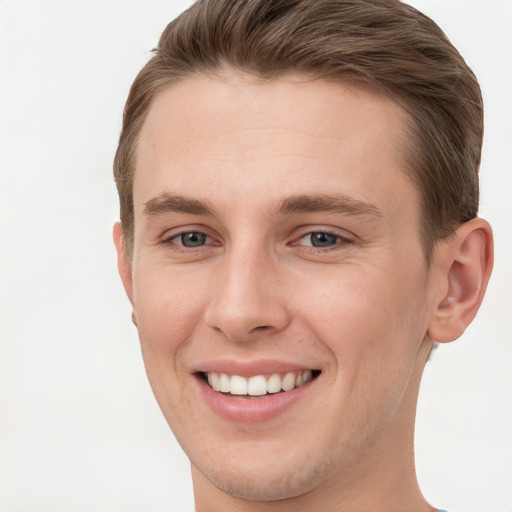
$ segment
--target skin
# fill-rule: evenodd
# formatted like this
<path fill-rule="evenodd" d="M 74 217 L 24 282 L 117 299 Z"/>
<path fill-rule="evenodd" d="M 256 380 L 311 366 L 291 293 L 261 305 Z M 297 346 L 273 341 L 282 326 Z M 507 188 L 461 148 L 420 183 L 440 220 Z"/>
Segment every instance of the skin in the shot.
<path fill-rule="evenodd" d="M 459 336 L 477 312 L 492 267 L 491 230 L 486 222 L 477 218 L 461 227 L 452 238 L 439 242 L 432 265 L 427 267 L 419 236 L 420 195 L 407 176 L 399 143 L 404 138 L 405 113 L 393 101 L 359 88 L 292 76 L 266 83 L 228 70 L 216 77 L 192 77 L 173 85 L 156 98 L 139 137 L 134 185 L 135 229 L 133 261 L 128 264 L 123 253 L 123 233 L 119 223 L 114 228 L 120 274 L 131 302 L 149 380 L 166 419 L 191 461 L 197 511 L 412 511 L 435 511 L 422 496 L 415 477 L 413 447 L 415 409 L 422 371 L 434 339 L 447 342 Z M 222 358 L 247 362 L 269 358 L 322 371 L 293 406 L 266 421 L 232 422 L 215 414 L 198 392 L 197 370 L 205 360 Z M 343 196 L 345 208 L 314 211 L 277 211 L 287 198 L 305 196 Z M 169 195 L 205 202 L 213 211 L 175 211 L 177 206 L 158 208 Z M 206 233 L 203 246 L 183 247 L 181 233 Z M 331 233 L 327 247 L 312 247 L 311 233 Z M 365 204 L 364 211 L 347 209 L 347 203 Z"/>

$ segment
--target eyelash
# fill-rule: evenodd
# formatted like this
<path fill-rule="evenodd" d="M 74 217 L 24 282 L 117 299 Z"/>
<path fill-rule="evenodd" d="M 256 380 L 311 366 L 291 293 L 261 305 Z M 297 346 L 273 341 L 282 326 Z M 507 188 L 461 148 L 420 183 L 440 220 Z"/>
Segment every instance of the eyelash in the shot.
<path fill-rule="evenodd" d="M 180 238 L 188 234 L 192 234 L 206 237 L 208 239 L 213 240 L 213 238 L 206 233 L 200 230 L 192 230 L 180 232 L 169 237 L 163 240 L 160 244 L 166 247 L 170 247 L 174 250 L 180 252 L 189 252 L 195 249 L 199 249 L 204 248 L 207 244 L 196 246 L 188 247 L 182 244 L 174 242 L 175 240 Z"/>
<path fill-rule="evenodd" d="M 306 246 L 301 246 L 303 250 L 313 253 L 324 253 L 332 251 L 338 250 L 342 247 L 353 244 L 354 240 L 328 230 L 318 229 L 320 230 L 313 230 L 303 234 L 297 239 L 300 241 L 309 236 L 310 237 L 313 235 L 324 235 L 328 236 L 335 237 L 337 240 L 335 244 L 327 247 L 316 247 L 312 245 Z M 299 245 L 297 242 L 291 245 Z"/>
<path fill-rule="evenodd" d="M 288 245 L 295 246 L 300 246 L 305 251 L 312 253 L 324 253 L 340 249 L 341 247 L 354 244 L 355 240 L 346 237 L 328 230 L 319 229 L 309 231 L 302 234 L 291 243 Z M 175 240 L 186 235 L 194 235 L 203 236 L 207 239 L 214 240 L 210 235 L 200 230 L 191 230 L 174 234 L 161 242 L 162 246 L 169 247 L 178 252 L 189 253 L 197 249 L 203 249 L 212 245 L 219 245 L 218 243 L 210 244 L 204 244 L 196 246 L 186 246 L 181 243 L 176 243 Z M 299 242 L 305 238 L 314 235 L 322 235 L 335 237 L 337 241 L 332 245 L 325 247 L 316 247 L 313 245 L 301 245 Z"/>

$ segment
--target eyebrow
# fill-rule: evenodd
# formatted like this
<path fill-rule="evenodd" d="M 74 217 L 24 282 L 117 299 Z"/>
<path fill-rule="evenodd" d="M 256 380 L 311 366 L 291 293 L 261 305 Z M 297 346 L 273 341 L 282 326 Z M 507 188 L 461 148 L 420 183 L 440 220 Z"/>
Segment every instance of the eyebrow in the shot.
<path fill-rule="evenodd" d="M 329 212 L 347 215 L 357 215 L 377 217 L 382 217 L 383 215 L 380 209 L 371 203 L 359 200 L 344 194 L 337 194 L 333 195 L 302 195 L 292 196 L 281 201 L 274 210 L 275 215 L 283 215 L 320 212 Z"/>
<path fill-rule="evenodd" d="M 144 203 L 144 214 L 148 216 L 153 216 L 168 213 L 180 213 L 207 216 L 215 216 L 215 210 L 208 202 L 189 198 L 179 195 L 173 195 L 165 193 L 151 199 Z"/>
<path fill-rule="evenodd" d="M 280 201 L 273 210 L 274 216 L 321 212 L 328 212 L 340 214 L 379 217 L 383 216 L 381 210 L 371 203 L 359 200 L 344 194 L 334 195 L 302 195 L 292 196 Z M 216 216 L 215 209 L 206 201 L 194 199 L 179 195 L 165 193 L 151 199 L 144 203 L 144 215 L 151 216 L 168 213 L 180 213 L 207 216 Z"/>

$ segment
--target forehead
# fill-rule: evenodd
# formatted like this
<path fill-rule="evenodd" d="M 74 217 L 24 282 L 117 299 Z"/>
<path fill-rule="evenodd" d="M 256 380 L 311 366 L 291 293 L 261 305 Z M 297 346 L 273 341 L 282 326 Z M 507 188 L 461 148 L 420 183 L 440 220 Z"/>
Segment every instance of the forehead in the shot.
<path fill-rule="evenodd" d="M 172 85 L 156 97 L 142 128 L 138 142 L 134 192 L 135 209 L 153 197 L 169 192 L 195 196 L 208 194 L 202 186 L 215 190 L 219 201 L 230 202 L 245 195 L 253 201 L 279 201 L 286 195 L 325 192 L 334 188 L 357 199 L 392 205 L 401 194 L 415 194 L 405 172 L 400 150 L 406 114 L 396 103 L 376 93 L 351 85 L 310 79 L 300 76 L 289 76 L 273 81 L 263 81 L 233 73 L 219 77 L 190 77 Z"/>

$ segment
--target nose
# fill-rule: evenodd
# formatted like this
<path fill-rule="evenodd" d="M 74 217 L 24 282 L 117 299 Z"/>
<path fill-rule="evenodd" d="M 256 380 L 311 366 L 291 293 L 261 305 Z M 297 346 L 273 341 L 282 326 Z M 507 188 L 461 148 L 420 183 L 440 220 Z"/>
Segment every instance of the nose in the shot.
<path fill-rule="evenodd" d="M 228 339 L 235 342 L 245 342 L 266 335 L 275 334 L 286 328 L 290 321 L 290 317 L 286 297 L 286 291 L 283 286 L 277 262 L 273 261 L 270 255 L 241 247 L 224 256 L 219 266 L 212 297 L 205 314 L 205 320 L 208 326 L 222 333 Z"/>

